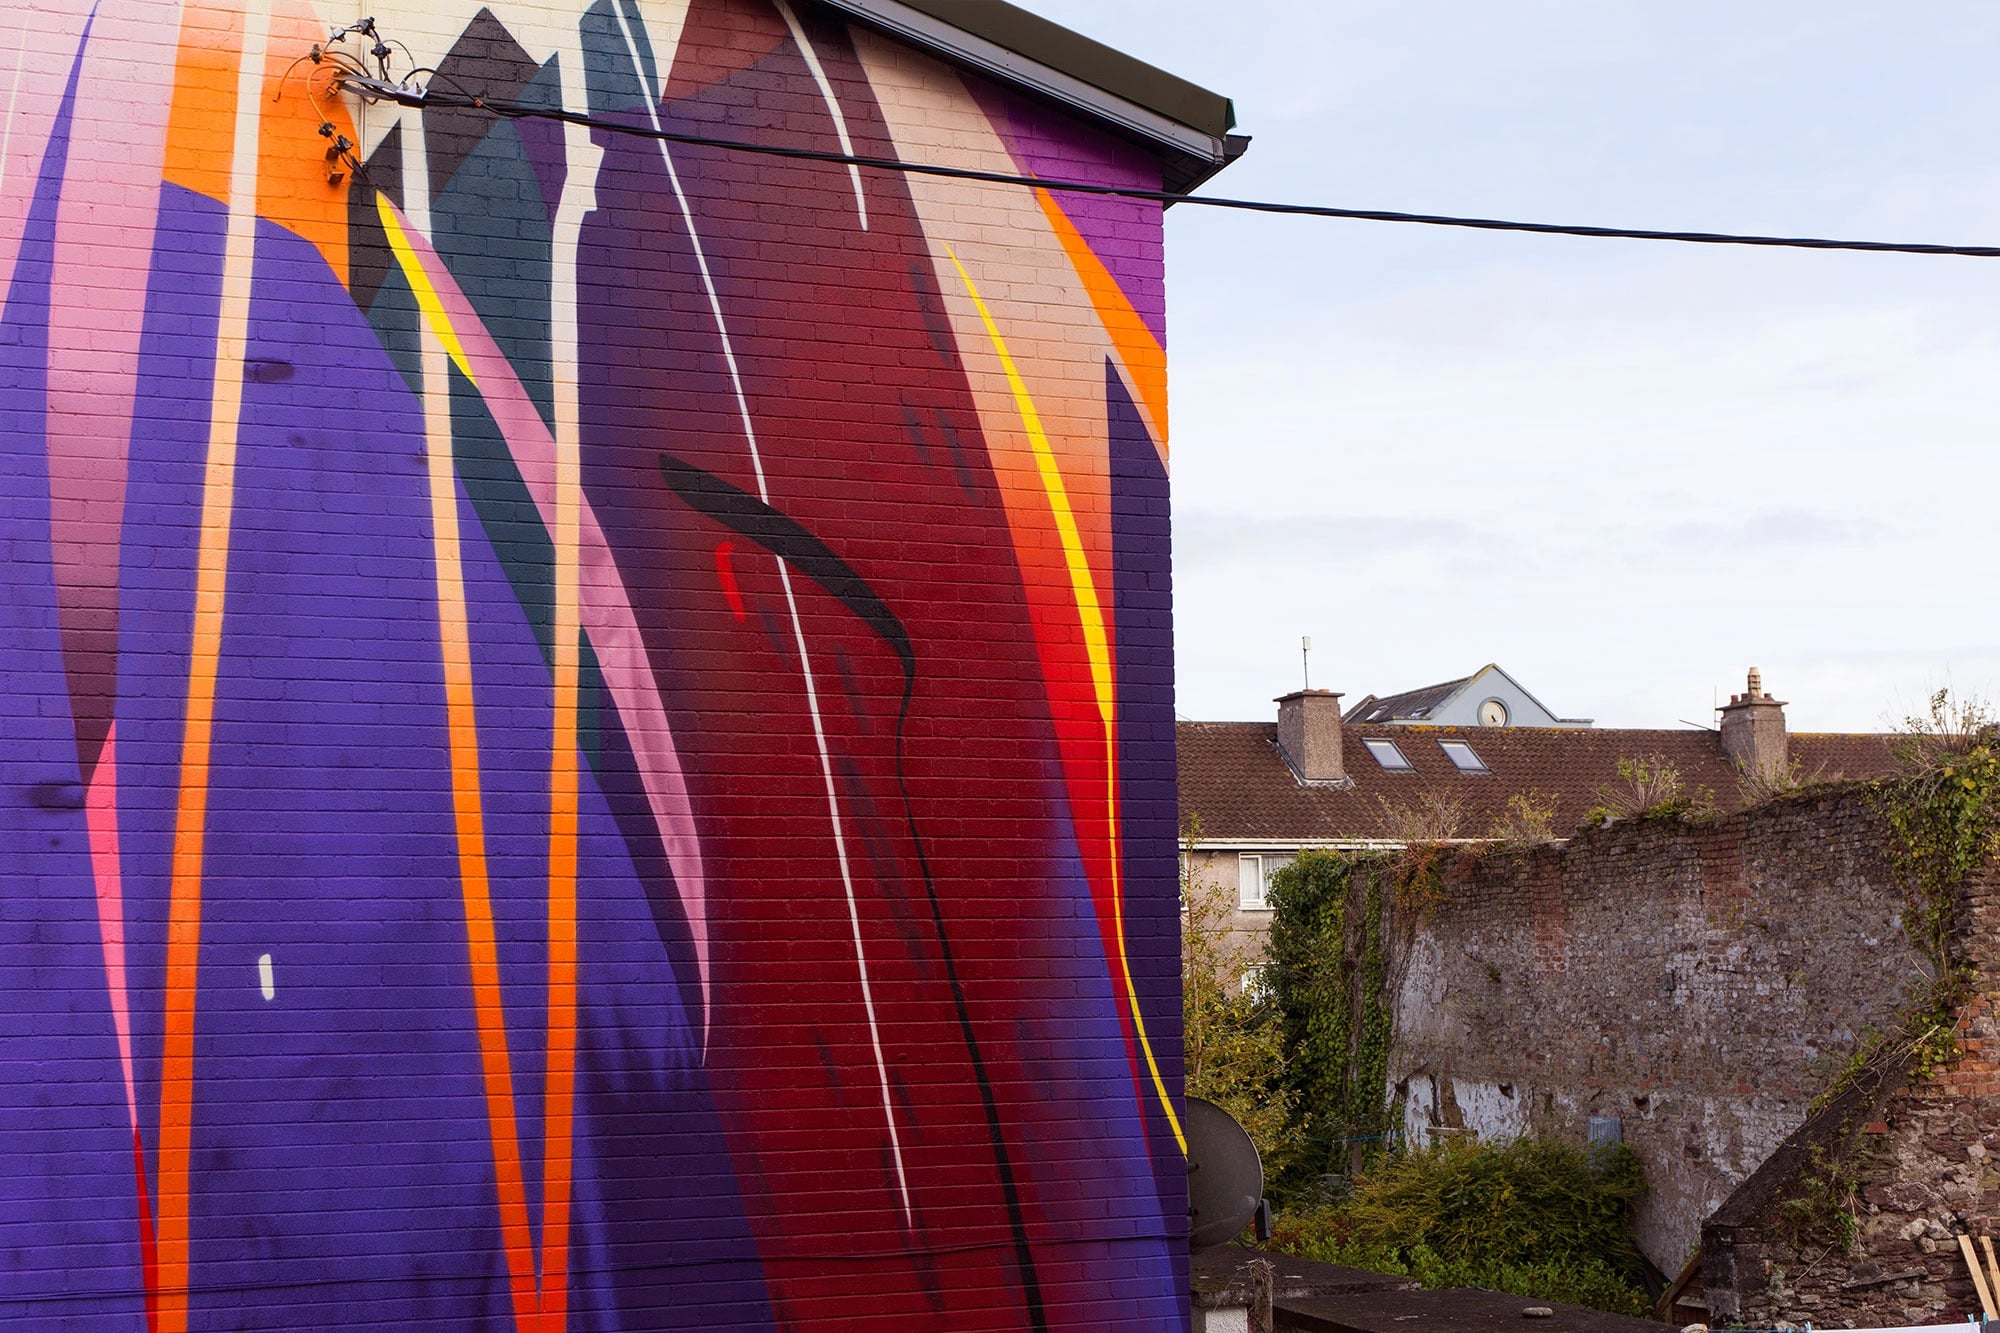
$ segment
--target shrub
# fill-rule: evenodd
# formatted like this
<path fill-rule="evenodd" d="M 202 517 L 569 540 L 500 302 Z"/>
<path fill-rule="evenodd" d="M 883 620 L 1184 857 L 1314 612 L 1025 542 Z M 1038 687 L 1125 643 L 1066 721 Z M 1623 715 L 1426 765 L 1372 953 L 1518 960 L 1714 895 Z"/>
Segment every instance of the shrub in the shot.
<path fill-rule="evenodd" d="M 1341 1205 L 1282 1217 L 1272 1247 L 1304 1257 L 1415 1277 L 1426 1287 L 1475 1286 L 1624 1313 L 1643 1313 L 1649 1306 L 1641 1281 L 1643 1263 L 1630 1236 L 1632 1209 L 1646 1188 L 1637 1157 L 1626 1147 L 1588 1150 L 1533 1138 L 1488 1144 L 1456 1139 L 1387 1160 Z"/>

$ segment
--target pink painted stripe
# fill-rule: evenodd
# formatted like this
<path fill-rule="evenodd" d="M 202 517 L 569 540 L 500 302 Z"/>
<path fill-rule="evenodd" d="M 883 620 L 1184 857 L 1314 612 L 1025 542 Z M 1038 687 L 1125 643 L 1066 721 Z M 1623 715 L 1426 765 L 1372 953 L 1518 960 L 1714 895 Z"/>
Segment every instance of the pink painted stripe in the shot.
<path fill-rule="evenodd" d="M 131 1048 L 129 996 L 126 967 L 125 920 L 122 892 L 122 865 L 119 843 L 114 725 L 107 738 L 86 795 L 86 820 L 97 902 L 107 988 L 120 1058 L 129 1115 L 135 1136 L 138 1132 L 134 1072 Z"/>
<path fill-rule="evenodd" d="M 49 0 L 45 3 L 0 5 L 0 204 L 0 280 L 12 273 L 43 158 L 81 37 L 91 16 L 93 0 Z M 78 147 L 72 135 L 71 153 Z"/>
<path fill-rule="evenodd" d="M 683 774 L 662 697 L 616 563 L 587 497 L 580 509 L 581 618 L 631 744 L 689 923 L 704 1004 L 704 1033 L 709 1009 L 709 946 L 703 859 Z M 477 387 L 502 434 L 546 527 L 555 531 L 556 476 L 554 439 L 514 370 L 435 251 L 397 209 L 412 250 L 435 291 L 470 366 Z"/>
<path fill-rule="evenodd" d="M 80 64 L 67 167 L 57 213 L 49 322 L 47 407 L 52 536 L 66 661 L 76 702 L 86 780 L 109 717 L 115 644 L 120 531 L 146 285 L 131 278 L 151 265 L 166 118 L 159 111 L 171 97 L 174 63 L 158 50 L 158 34 L 176 29 L 177 0 L 122 0 L 99 8 Z"/>

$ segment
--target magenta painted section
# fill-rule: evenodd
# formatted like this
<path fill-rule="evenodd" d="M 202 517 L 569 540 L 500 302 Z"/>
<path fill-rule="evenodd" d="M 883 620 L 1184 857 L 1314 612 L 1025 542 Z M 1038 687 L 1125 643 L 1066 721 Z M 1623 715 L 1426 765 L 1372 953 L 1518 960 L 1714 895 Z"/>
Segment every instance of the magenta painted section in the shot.
<path fill-rule="evenodd" d="M 1025 174 L 1157 190 L 1163 187 L 1158 163 L 1147 154 L 1106 131 L 1080 126 L 1074 119 L 1038 101 L 979 80 L 967 80 Z M 1160 208 L 1149 202 L 1078 193 L 1059 193 L 1054 197 L 1112 275 L 1156 339 L 1164 345 L 1166 337 L 1164 249 L 1159 242 Z"/>

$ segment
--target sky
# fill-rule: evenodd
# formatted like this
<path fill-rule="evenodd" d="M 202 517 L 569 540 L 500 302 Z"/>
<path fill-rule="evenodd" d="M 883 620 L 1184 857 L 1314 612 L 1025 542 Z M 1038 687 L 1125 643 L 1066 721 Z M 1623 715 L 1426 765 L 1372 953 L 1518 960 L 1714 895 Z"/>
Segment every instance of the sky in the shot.
<path fill-rule="evenodd" d="M 1784 251 L 1512 235 L 1176 208 L 1167 218 L 1179 704 L 1184 718 L 1261 719 L 1301 680 L 1300 636 L 1312 636 L 1311 683 L 1359 699 L 1455 678 L 1496 661 L 1557 713 L 1615 726 L 1707 725 L 1754 664 L 1797 730 L 1885 730 L 1923 707 L 1933 689 L 2000 700 L 2000 260 Z M 1022 0 L 1036 12 L 1231 97 L 1252 150 L 1206 187 L 1212 193 L 1353 207 L 1656 228 L 1999 245 L 2000 7 L 1978 0 L 1926 4 L 1425 0 Z"/>

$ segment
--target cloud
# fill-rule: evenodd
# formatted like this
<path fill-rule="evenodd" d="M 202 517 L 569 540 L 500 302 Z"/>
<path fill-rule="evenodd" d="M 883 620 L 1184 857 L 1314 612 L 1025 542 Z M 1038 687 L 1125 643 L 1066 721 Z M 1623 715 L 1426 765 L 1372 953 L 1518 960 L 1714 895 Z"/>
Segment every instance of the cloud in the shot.
<path fill-rule="evenodd" d="M 1894 536 L 1895 530 L 1891 525 L 1865 517 L 1841 516 L 1798 509 L 1769 509 L 1727 522 L 1683 522 L 1664 529 L 1660 536 L 1665 545 L 1693 548 L 1703 547 L 1736 552 L 1788 548 L 1867 546 Z"/>
<path fill-rule="evenodd" d="M 1321 515 L 1279 514 L 1180 508 L 1174 518 L 1176 562 L 1183 570 L 1207 572 L 1273 564 L 1298 568 L 1339 560 L 1365 559 L 1420 550 L 1449 551 L 1484 545 L 1488 539 L 1462 520 L 1373 514 L 1337 513 Z"/>

